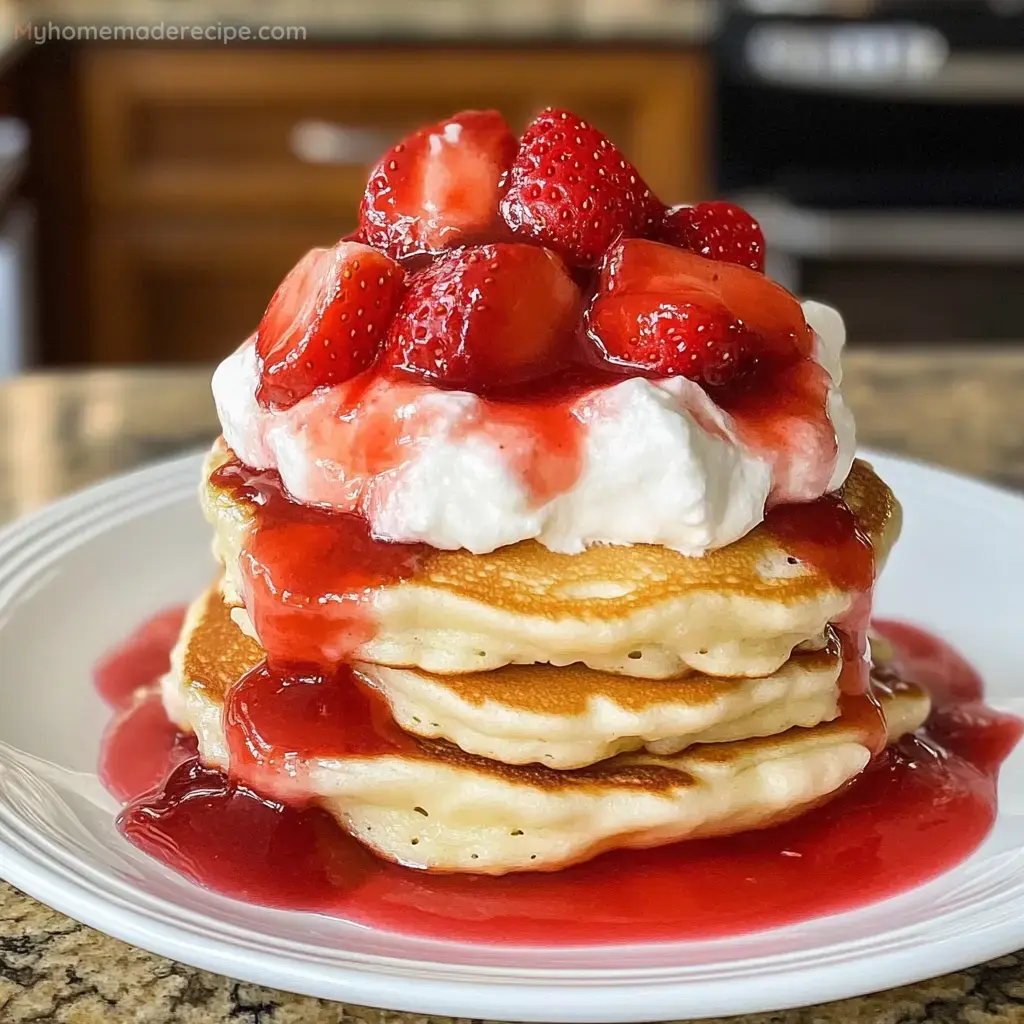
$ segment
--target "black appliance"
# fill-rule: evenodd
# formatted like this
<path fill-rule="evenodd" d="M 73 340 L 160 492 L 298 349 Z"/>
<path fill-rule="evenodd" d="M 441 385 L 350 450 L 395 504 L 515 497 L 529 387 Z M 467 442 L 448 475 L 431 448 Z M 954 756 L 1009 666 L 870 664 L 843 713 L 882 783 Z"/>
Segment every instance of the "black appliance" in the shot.
<path fill-rule="evenodd" d="M 789 286 L 843 305 L 854 340 L 1024 339 L 1024 0 L 737 0 L 726 5 L 714 50 L 720 131 L 717 143 L 717 182 L 720 193 L 739 196 L 762 220 L 774 256 L 769 271 Z"/>

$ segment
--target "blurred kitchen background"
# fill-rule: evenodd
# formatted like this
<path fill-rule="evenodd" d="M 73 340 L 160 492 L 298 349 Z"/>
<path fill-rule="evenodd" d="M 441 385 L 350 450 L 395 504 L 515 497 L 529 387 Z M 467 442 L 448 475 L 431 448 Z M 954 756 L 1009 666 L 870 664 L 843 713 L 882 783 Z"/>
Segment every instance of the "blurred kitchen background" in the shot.
<path fill-rule="evenodd" d="M 792 289 L 841 306 L 854 345 L 997 345 L 1024 337 L 1024 0 L 335 0 L 128 0 L 0 1 L 0 377 L 38 366 L 210 363 L 252 331 L 277 281 L 307 247 L 331 242 L 352 228 L 367 168 L 401 133 L 467 106 L 500 108 L 517 128 L 546 103 L 571 107 L 612 135 L 667 203 L 736 196 L 762 220 L 769 243 L 769 272 Z M 240 26 L 305 37 L 272 42 L 223 40 Z M 210 41 L 152 40 L 173 27 L 202 28 Z"/>

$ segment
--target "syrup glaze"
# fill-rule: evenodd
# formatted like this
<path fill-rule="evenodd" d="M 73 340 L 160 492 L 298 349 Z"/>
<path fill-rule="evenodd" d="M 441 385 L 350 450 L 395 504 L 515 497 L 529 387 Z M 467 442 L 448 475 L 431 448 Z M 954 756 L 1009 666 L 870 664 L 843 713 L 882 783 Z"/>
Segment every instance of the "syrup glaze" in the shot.
<path fill-rule="evenodd" d="M 254 471 L 233 459 L 214 472 L 212 484 L 227 491 L 234 502 L 248 505 L 255 519 L 241 557 L 246 602 L 268 654 L 267 662 L 247 674 L 225 697 L 225 729 L 234 777 L 260 793 L 286 803 L 302 800 L 309 787 L 304 775 L 310 759 L 396 753 L 416 757 L 421 748 L 416 741 L 396 727 L 382 698 L 361 684 L 343 659 L 373 629 L 372 610 L 366 601 L 370 587 L 399 582 L 415 572 L 429 548 L 375 541 L 361 518 L 295 503 L 286 495 L 276 473 Z M 828 576 L 836 586 L 864 595 L 853 607 L 867 611 L 874 579 L 874 555 L 854 516 L 838 497 L 830 496 L 808 505 L 783 505 L 769 511 L 765 527 L 798 558 Z M 856 723 L 867 747 L 876 755 L 885 745 L 885 720 L 867 684 L 866 616 L 857 612 L 842 623 L 839 631 L 843 658 L 841 708 L 848 721 Z"/>
<path fill-rule="evenodd" d="M 923 682 L 933 693 L 934 710 L 924 731 L 883 752 L 837 799 L 789 823 L 768 830 L 644 851 L 619 851 L 562 872 L 501 877 L 426 874 L 381 861 L 343 833 L 324 810 L 260 797 L 247 785 L 180 753 L 189 746 L 154 715 L 123 716 L 107 740 L 103 778 L 114 792 L 131 798 L 118 823 L 134 844 L 203 886 L 259 904 L 332 914 L 380 928 L 449 939 L 501 944 L 596 944 L 702 938 L 740 934 L 849 909 L 907 890 L 954 866 L 976 848 L 993 824 L 997 768 L 1021 736 L 1021 721 L 984 706 L 978 675 L 945 643 L 918 628 L 882 622 L 876 627 L 895 644 L 898 675 Z M 325 693 L 314 680 L 289 682 L 290 717 L 306 718 L 310 727 L 288 744 L 312 752 L 338 733 L 325 723 L 340 709 L 356 707 L 352 689 L 336 678 Z M 262 736 L 264 758 L 278 746 L 270 707 L 281 681 L 259 671 L 233 694 L 234 715 L 247 718 L 246 737 Z M 135 752 L 148 746 L 161 749 L 174 769 L 156 788 L 134 766 Z"/>
<path fill-rule="evenodd" d="M 396 725 L 384 698 L 359 679 L 347 664 L 320 674 L 314 670 L 284 669 L 264 662 L 243 676 L 228 692 L 224 707 L 224 726 L 230 753 L 232 776 L 244 781 L 262 794 L 284 801 L 303 800 L 306 788 L 304 774 L 308 760 L 319 757 L 339 758 L 396 754 L 417 756 L 421 745 Z"/>
<path fill-rule="evenodd" d="M 224 725 L 231 761 L 231 774 L 262 793 L 287 802 L 308 789 L 304 775 L 311 760 L 393 756 L 430 758 L 438 744 L 420 740 L 397 727 L 385 698 L 345 664 L 322 674 L 277 667 L 264 662 L 246 674 L 228 690 L 224 705 Z M 842 675 L 854 675 L 841 698 L 843 718 L 857 729 L 865 746 L 875 754 L 885 747 L 886 726 L 879 701 L 871 692 L 856 690 L 860 680 L 859 658 L 844 655 Z M 464 761 L 472 762 L 475 758 L 464 754 Z M 843 648 L 849 641 L 844 637 L 840 642 Z"/>
<path fill-rule="evenodd" d="M 261 414 L 256 429 L 267 430 L 281 422 L 291 434 L 302 437 L 307 461 L 332 468 L 332 472 L 308 475 L 304 500 L 360 514 L 374 500 L 373 487 L 408 461 L 413 450 L 438 429 L 441 413 L 430 397 L 436 388 L 376 366 L 341 385 L 316 393 L 288 410 Z M 481 395 L 450 431 L 450 440 L 458 444 L 480 439 L 502 458 L 510 473 L 521 480 L 534 505 L 541 506 L 572 487 L 582 471 L 585 436 L 580 407 L 590 393 L 621 381 L 601 368 L 568 367 L 555 378 L 516 387 L 498 387 Z"/>
<path fill-rule="evenodd" d="M 810 503 L 797 503 L 775 506 L 766 512 L 764 526 L 793 557 L 820 572 L 837 587 L 854 595 L 851 606 L 835 626 L 842 639 L 843 667 L 839 680 L 841 712 L 846 716 L 856 714 L 873 741 L 868 744 L 874 755 L 884 749 L 885 723 L 881 708 L 870 692 L 870 653 L 867 640 L 873 590 L 876 576 L 876 564 L 870 539 L 864 534 L 852 512 L 839 496 L 832 494 Z"/>
<path fill-rule="evenodd" d="M 261 641 L 279 663 L 294 665 L 333 665 L 373 634 L 374 623 L 367 599 L 370 589 L 401 581 L 414 573 L 428 548 L 421 545 L 401 545 L 375 540 L 362 517 L 301 504 L 288 499 L 275 472 L 254 472 L 234 459 L 215 470 L 210 481 L 253 509 L 259 525 L 250 531 L 241 559 L 245 603 Z"/>
<path fill-rule="evenodd" d="M 169 652 L 177 640 L 185 614 L 185 606 L 176 605 L 156 614 L 137 627 L 130 637 L 107 652 L 94 669 L 94 678 L 97 691 L 108 704 L 116 708 L 123 708 L 132 702 L 135 692 L 141 685 L 155 683 L 167 670 Z"/>
<path fill-rule="evenodd" d="M 764 366 L 721 387 L 707 389 L 712 398 L 731 418 L 738 437 L 745 446 L 774 465 L 777 473 L 776 492 L 779 487 L 778 476 L 787 477 L 793 472 L 793 463 L 799 462 L 802 476 L 811 470 L 811 477 L 802 487 L 819 494 L 826 490 L 838 456 L 838 439 L 827 409 L 831 377 L 816 360 L 805 357 Z M 779 498 L 777 493 L 770 496 L 769 501 Z"/>

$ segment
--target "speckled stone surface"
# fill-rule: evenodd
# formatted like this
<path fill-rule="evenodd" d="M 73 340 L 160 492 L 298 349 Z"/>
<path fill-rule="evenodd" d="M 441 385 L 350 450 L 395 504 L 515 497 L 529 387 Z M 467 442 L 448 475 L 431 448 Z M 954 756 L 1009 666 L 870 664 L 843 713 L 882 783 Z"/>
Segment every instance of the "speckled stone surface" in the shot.
<path fill-rule="evenodd" d="M 262 1024 L 447 1024 L 450 1019 L 388 1012 L 306 998 L 235 981 L 166 960 L 92 931 L 0 882 L 0 1024 L 56 1021 L 72 1024 L 211 1024 L 224 1021 Z M 32 376 L 0 384 L 0 522 L 101 477 L 186 448 L 206 443 L 217 430 L 208 390 L 209 368 L 179 371 L 144 371 Z M 961 349 L 939 352 L 853 350 L 847 354 L 844 389 L 857 416 L 862 443 L 913 456 L 1024 489 L 1024 346 L 993 351 Z M 956 974 L 866 997 L 791 1011 L 734 1018 L 750 1024 L 926 1024 L 1024 1024 L 1024 951 Z"/>

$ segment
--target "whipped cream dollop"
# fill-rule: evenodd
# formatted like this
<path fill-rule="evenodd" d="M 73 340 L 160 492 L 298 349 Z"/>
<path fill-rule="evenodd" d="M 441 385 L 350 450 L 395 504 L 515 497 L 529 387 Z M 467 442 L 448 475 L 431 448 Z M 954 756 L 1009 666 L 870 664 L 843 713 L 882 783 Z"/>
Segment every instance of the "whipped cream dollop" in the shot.
<path fill-rule="evenodd" d="M 658 380 L 631 378 L 575 395 L 563 409 L 505 406 L 468 393 L 380 377 L 360 378 L 313 393 L 287 410 L 263 409 L 254 398 L 260 369 L 252 339 L 223 361 L 213 376 L 213 390 L 225 440 L 243 462 L 257 469 L 276 469 L 289 493 L 298 501 L 364 514 L 377 538 L 482 553 L 529 538 L 556 552 L 577 553 L 593 542 L 659 544 L 695 557 L 738 540 L 761 521 L 769 502 L 812 500 L 842 484 L 851 467 L 855 445 L 854 424 L 839 391 L 845 329 L 837 311 L 809 301 L 802 307 L 817 341 L 806 384 L 826 405 L 816 418 L 793 417 L 766 434 L 739 416 L 729 416 L 697 383 L 681 377 Z"/>

